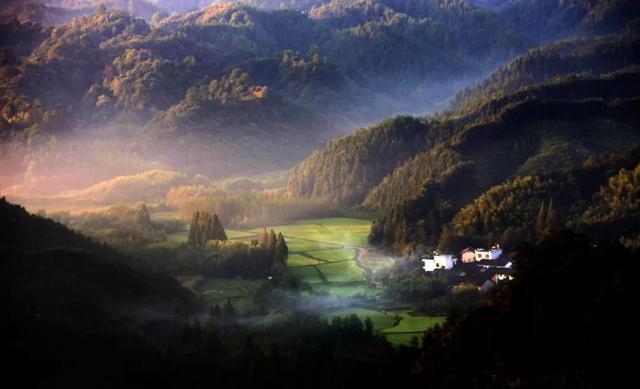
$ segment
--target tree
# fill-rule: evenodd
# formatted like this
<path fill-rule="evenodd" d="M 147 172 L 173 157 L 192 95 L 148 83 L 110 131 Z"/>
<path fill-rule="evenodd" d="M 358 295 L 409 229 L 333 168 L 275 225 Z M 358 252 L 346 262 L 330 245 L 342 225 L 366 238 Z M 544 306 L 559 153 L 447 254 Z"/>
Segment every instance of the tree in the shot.
<path fill-rule="evenodd" d="M 550 199 L 547 211 L 546 226 L 547 229 L 551 228 L 555 228 L 557 223 L 557 218 L 556 211 L 554 206 L 553 199 Z"/>
<path fill-rule="evenodd" d="M 197 211 L 193 214 L 188 236 L 188 243 L 195 246 L 199 245 L 199 219 L 200 215 L 198 211 Z"/>
<path fill-rule="evenodd" d="M 188 242 L 193 245 L 198 246 L 204 246 L 209 240 L 227 240 L 227 237 L 223 227 L 217 215 L 214 214 L 213 219 L 208 213 L 204 212 L 201 213 L 197 211 L 193 215 L 189 231 Z"/>
<path fill-rule="evenodd" d="M 222 313 L 223 313 L 225 317 L 233 317 L 235 314 L 235 310 L 231 302 L 231 300 L 232 299 L 228 298 L 226 304 L 224 305 Z"/>
<path fill-rule="evenodd" d="M 276 253 L 277 242 L 277 238 L 275 233 L 273 229 L 271 229 L 268 240 L 267 249 L 266 249 L 268 257 L 274 258 Z"/>
<path fill-rule="evenodd" d="M 281 232 L 277 234 L 277 238 L 274 256 L 274 262 L 279 263 L 286 265 L 288 257 L 288 247 L 284 238 Z"/>
<path fill-rule="evenodd" d="M 136 224 L 146 228 L 150 227 L 152 224 L 151 220 L 150 215 L 146 206 L 147 205 L 143 203 L 136 213 Z"/>
<path fill-rule="evenodd" d="M 263 228 L 263 230 L 260 236 L 259 242 L 261 247 L 266 250 L 268 248 L 269 240 L 269 235 L 267 232 L 266 228 Z"/>
<path fill-rule="evenodd" d="M 370 336 L 373 335 L 373 331 L 374 327 L 373 326 L 373 322 L 371 318 L 367 316 L 364 322 L 364 329 L 366 334 Z"/>
<path fill-rule="evenodd" d="M 224 229 L 219 219 L 217 214 L 214 214 L 214 217 L 212 223 L 212 239 L 219 240 L 227 240 L 227 237 Z"/>
<path fill-rule="evenodd" d="M 538 237 L 541 237 L 544 233 L 546 229 L 546 225 L 545 208 L 544 202 L 541 202 L 536 218 L 535 225 L 535 232 Z"/>

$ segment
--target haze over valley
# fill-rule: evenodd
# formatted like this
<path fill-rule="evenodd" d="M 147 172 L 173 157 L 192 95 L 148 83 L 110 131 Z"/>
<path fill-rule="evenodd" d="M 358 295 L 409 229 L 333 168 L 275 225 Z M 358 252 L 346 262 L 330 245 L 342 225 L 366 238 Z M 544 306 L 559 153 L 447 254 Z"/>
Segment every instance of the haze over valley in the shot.
<path fill-rule="evenodd" d="M 636 0 L 179 0 L 6 0 L 0 6 L 0 241 L 3 335 L 11 360 L 8 371 L 29 387 L 207 387 L 215 385 L 283 387 L 538 387 L 579 388 L 610 387 L 632 375 L 619 348 L 629 344 L 633 265 L 640 254 L 640 5 Z"/>

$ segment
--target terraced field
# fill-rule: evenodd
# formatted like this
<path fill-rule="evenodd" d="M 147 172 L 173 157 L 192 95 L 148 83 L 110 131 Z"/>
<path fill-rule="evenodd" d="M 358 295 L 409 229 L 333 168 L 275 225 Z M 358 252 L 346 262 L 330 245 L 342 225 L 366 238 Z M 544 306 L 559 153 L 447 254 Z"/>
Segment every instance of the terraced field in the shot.
<path fill-rule="evenodd" d="M 345 317 L 355 314 L 363 321 L 369 316 L 374 324 L 374 330 L 384 334 L 388 341 L 395 345 L 408 345 L 414 337 L 421 343 L 425 331 L 436 325 L 442 325 L 446 317 L 432 316 L 412 315 L 410 310 L 391 311 L 383 312 L 369 309 L 355 308 L 340 310 L 324 316 L 329 320 L 336 316 Z"/>
<path fill-rule="evenodd" d="M 324 285 L 323 291 L 342 297 L 368 293 L 369 287 L 364 284 L 364 268 L 375 269 L 389 266 L 392 262 L 389 258 L 368 248 L 367 238 L 370 227 L 370 221 L 361 219 L 345 218 L 327 218 L 325 219 L 304 219 L 288 225 L 267 226 L 267 230 L 282 232 L 289 248 L 288 264 L 292 275 L 305 282 Z M 262 227 L 248 230 L 225 230 L 229 239 L 247 240 L 257 238 L 262 231 Z M 184 232 L 168 235 L 168 240 L 174 242 L 187 242 L 188 232 Z M 167 217 L 171 215 L 161 215 Z"/>
<path fill-rule="evenodd" d="M 365 279 L 365 268 L 372 270 L 384 268 L 393 264 L 393 260 L 388 256 L 378 252 L 368 246 L 367 239 L 371 222 L 366 220 L 343 218 L 301 220 L 292 224 L 266 227 L 284 235 L 289 249 L 288 265 L 290 274 L 312 286 L 313 294 L 321 301 L 325 301 L 323 296 L 329 297 L 330 307 L 341 306 L 345 308 L 323 316 L 329 320 L 336 316 L 348 316 L 355 313 L 362 321 L 368 317 L 372 319 L 375 330 L 385 335 L 390 342 L 397 345 L 408 344 L 414 336 L 421 339 L 423 331 L 442 321 L 441 318 L 409 315 L 409 311 L 395 311 L 387 312 L 351 306 L 360 302 L 380 298 L 382 291 L 371 287 Z M 240 305 L 249 305 L 242 296 L 247 288 L 251 289 L 257 287 L 251 283 L 225 282 L 217 281 L 213 283 L 201 282 L 198 286 L 199 291 L 209 300 L 216 303 L 230 297 Z M 227 236 L 231 239 L 247 240 L 257 238 L 262 231 L 262 227 L 249 230 L 226 230 Z M 187 232 L 168 237 L 174 241 L 187 241 Z"/>

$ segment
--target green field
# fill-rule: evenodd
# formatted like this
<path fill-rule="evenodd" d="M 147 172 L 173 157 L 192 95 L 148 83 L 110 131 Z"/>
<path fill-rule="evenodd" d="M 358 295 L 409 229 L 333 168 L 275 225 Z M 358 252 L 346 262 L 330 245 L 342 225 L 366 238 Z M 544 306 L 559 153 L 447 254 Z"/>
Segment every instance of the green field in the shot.
<path fill-rule="evenodd" d="M 367 220 L 346 218 L 327 218 L 325 219 L 307 219 L 296 222 L 292 224 L 276 226 L 270 226 L 266 229 L 273 229 L 278 232 L 282 232 L 287 238 L 295 238 L 336 245 L 345 245 L 362 247 L 367 246 L 367 237 L 369 233 L 371 222 Z M 253 229 L 253 233 L 260 233 L 263 229 Z"/>
<path fill-rule="evenodd" d="M 355 296 L 363 296 L 369 298 L 379 297 L 382 293 L 381 289 L 377 289 L 370 287 L 367 283 L 358 282 L 360 283 L 324 284 L 320 284 L 314 285 L 314 291 L 321 293 L 328 293 L 336 297 L 345 298 L 351 298 Z"/>
<path fill-rule="evenodd" d="M 356 314 L 363 321 L 369 316 L 374 324 L 374 330 L 384 334 L 388 341 L 396 346 L 403 345 L 408 345 L 414 337 L 418 339 L 419 344 L 421 344 L 424 332 L 435 325 L 444 323 L 445 317 L 417 316 L 411 316 L 408 311 L 397 311 L 381 312 L 369 309 L 357 308 L 348 308 L 325 315 L 324 317 L 330 320 L 334 316 L 347 317 L 352 314 Z M 401 320 L 394 326 L 398 318 Z"/>
<path fill-rule="evenodd" d="M 292 238 L 286 238 L 287 245 L 289 249 L 289 251 L 294 253 L 307 252 L 330 249 L 337 249 L 342 247 L 325 243 L 316 242 Z"/>
<path fill-rule="evenodd" d="M 318 273 L 315 266 L 306 266 L 302 267 L 291 267 L 288 272 L 293 276 L 297 278 L 302 281 L 312 284 L 322 283 L 323 282 Z"/>
<path fill-rule="evenodd" d="M 188 238 L 188 231 L 183 231 L 185 232 L 181 232 L 167 235 L 167 240 L 173 242 L 182 243 L 187 242 Z"/>
<path fill-rule="evenodd" d="M 417 337 L 421 344 L 424 332 L 436 325 L 442 325 L 446 319 L 445 317 L 437 316 L 411 316 L 410 311 L 404 310 L 401 311 L 391 311 L 387 313 L 390 315 L 395 315 L 401 318 L 400 322 L 394 327 L 386 328 L 383 332 L 389 341 L 391 343 L 395 345 L 406 345 L 410 343 L 413 337 Z"/>
<path fill-rule="evenodd" d="M 347 307 L 355 302 L 354 298 L 374 299 L 381 296 L 382 290 L 374 288 L 364 281 L 364 271 L 356 262 L 357 256 L 366 268 L 374 270 L 388 267 L 393 264 L 392 258 L 369 247 L 367 241 L 370 225 L 370 221 L 344 218 L 302 220 L 292 224 L 271 227 L 276 233 L 282 232 L 286 239 L 289 250 L 288 264 L 290 274 L 313 287 L 313 294 L 329 294 L 339 306 Z M 421 344 L 424 331 L 445 321 L 444 317 L 412 316 L 410 310 L 394 310 L 386 312 L 369 309 L 351 307 L 332 312 L 322 317 L 329 320 L 336 316 L 345 317 L 355 313 L 363 321 L 369 316 L 373 322 L 374 329 L 384 335 L 391 344 L 398 345 L 409 345 L 415 336 Z M 183 284 L 193 289 L 204 297 L 206 301 L 219 304 L 229 297 L 240 310 L 252 309 L 254 302 L 250 296 L 266 281 L 262 280 L 195 280 L 184 280 Z M 244 239 L 258 237 L 263 228 L 244 231 L 238 230 L 226 230 L 227 236 L 231 239 Z M 169 235 L 168 239 L 173 242 L 184 242 L 187 238 L 187 232 Z"/>
<path fill-rule="evenodd" d="M 300 254 L 290 254 L 288 257 L 288 266 L 293 268 L 294 267 L 304 266 L 315 265 L 321 264 L 322 262 L 316 259 L 311 258 Z"/>
<path fill-rule="evenodd" d="M 243 279 L 239 278 L 227 279 L 219 279 L 207 279 L 203 280 L 197 284 L 194 289 L 203 299 L 206 305 L 213 306 L 217 304 L 222 305 L 230 298 L 236 311 L 242 313 L 257 308 L 254 298 L 254 294 L 262 287 L 269 283 L 267 280 L 257 279 Z"/>
<path fill-rule="evenodd" d="M 444 323 L 446 317 L 419 316 L 401 315 L 402 319 L 398 325 L 385 331 L 387 333 L 407 333 L 422 332 L 438 324 L 440 325 Z"/>
<path fill-rule="evenodd" d="M 356 254 L 356 250 L 352 248 L 337 248 L 333 249 L 326 249 L 310 251 L 304 251 L 308 256 L 329 262 L 333 262 L 348 261 L 355 260 Z"/>
<path fill-rule="evenodd" d="M 392 327 L 395 321 L 394 318 L 381 312 L 376 311 L 367 309 L 359 308 L 350 308 L 331 313 L 331 314 L 323 316 L 329 320 L 334 317 L 338 316 L 343 318 L 355 313 L 363 322 L 368 316 L 372 320 L 375 331 L 381 332 L 385 329 Z"/>
<path fill-rule="evenodd" d="M 364 281 L 364 272 L 362 268 L 358 267 L 354 261 L 350 261 L 346 262 L 342 262 L 319 265 L 318 268 L 325 276 L 330 283 L 360 282 Z"/>
<path fill-rule="evenodd" d="M 226 229 L 225 232 L 227 236 L 228 239 L 236 239 L 249 238 L 253 237 L 257 238 L 256 234 L 252 232 L 249 231 L 235 230 Z"/>
<path fill-rule="evenodd" d="M 371 264 L 373 268 L 388 266 L 389 258 L 378 254 L 368 248 L 367 238 L 371 224 L 369 220 L 349 218 L 302 219 L 292 224 L 266 227 L 268 231 L 272 229 L 277 233 L 282 232 L 285 237 L 289 250 L 288 264 L 291 275 L 314 286 L 320 292 L 328 293 L 336 297 L 349 298 L 357 295 L 378 296 L 379 292 L 369 287 L 364 281 L 364 270 L 356 264 L 357 250 L 362 250 L 364 264 Z M 227 238 L 246 240 L 250 238 L 257 238 L 263 229 L 255 228 L 250 230 L 226 230 Z M 167 241 L 181 243 L 187 241 L 188 231 L 169 235 Z M 175 214 L 168 213 L 157 216 L 165 218 L 175 217 Z"/>

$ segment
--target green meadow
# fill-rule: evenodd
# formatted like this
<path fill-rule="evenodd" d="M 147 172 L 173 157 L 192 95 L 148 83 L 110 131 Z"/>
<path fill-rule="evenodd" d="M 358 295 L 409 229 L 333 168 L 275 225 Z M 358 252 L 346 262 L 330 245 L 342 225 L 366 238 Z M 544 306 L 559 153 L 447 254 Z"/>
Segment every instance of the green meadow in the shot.
<path fill-rule="evenodd" d="M 374 330 L 384 335 L 393 345 L 407 345 L 416 336 L 420 342 L 424 331 L 436 324 L 442 323 L 444 319 L 439 317 L 412 316 L 409 311 L 379 311 L 374 308 L 349 307 L 357 299 L 376 299 L 381 297 L 382 290 L 371 287 L 364 279 L 365 271 L 360 265 L 372 270 L 388 267 L 392 264 L 391 258 L 369 247 L 367 241 L 370 225 L 368 220 L 345 218 L 329 218 L 325 219 L 304 219 L 291 224 L 266 227 L 268 231 L 272 229 L 277 233 L 282 232 L 289 248 L 288 265 L 290 275 L 310 285 L 314 294 L 333 296 L 344 308 L 322 316 L 329 320 L 337 316 L 343 317 L 355 314 L 362 320 L 370 317 L 374 325 Z M 197 290 L 204 298 L 212 303 L 219 303 L 229 298 L 242 309 L 249 309 L 252 303 L 244 296 L 259 287 L 259 283 L 236 280 L 205 280 L 197 283 L 190 281 L 188 285 Z M 262 227 L 248 230 L 225 230 L 229 239 L 246 240 L 259 237 Z M 175 242 L 186 242 L 187 232 L 169 235 L 168 240 Z"/>
<path fill-rule="evenodd" d="M 398 346 L 403 345 L 408 345 L 414 337 L 421 343 L 425 331 L 436 325 L 442 325 L 446 317 L 413 315 L 407 310 L 382 312 L 370 309 L 358 308 L 346 308 L 323 316 L 330 321 L 334 317 L 338 316 L 343 318 L 355 314 L 363 321 L 368 317 L 372 320 L 375 331 L 382 333 L 387 339 L 391 343 Z"/>

